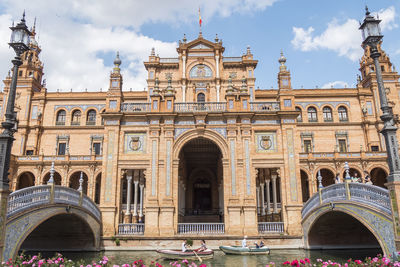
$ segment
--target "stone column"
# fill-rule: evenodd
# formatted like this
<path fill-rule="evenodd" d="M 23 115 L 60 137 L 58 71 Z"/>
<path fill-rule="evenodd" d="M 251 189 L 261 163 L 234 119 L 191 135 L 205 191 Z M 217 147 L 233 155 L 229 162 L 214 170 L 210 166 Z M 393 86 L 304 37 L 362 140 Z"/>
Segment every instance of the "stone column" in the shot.
<path fill-rule="evenodd" d="M 126 175 L 127 183 L 127 195 L 126 197 L 127 201 L 125 214 L 124 219 L 124 223 L 131 223 L 131 213 L 130 209 L 131 203 L 132 179 L 132 172 L 133 171 L 129 170 Z"/>
<path fill-rule="evenodd" d="M 265 206 L 264 191 L 264 187 L 265 185 L 263 180 L 260 184 L 261 196 L 261 215 L 264 216 L 265 214 Z"/>
<path fill-rule="evenodd" d="M 265 180 L 266 184 L 266 188 L 267 200 L 267 214 L 271 214 L 271 210 L 270 205 L 271 207 L 270 203 L 271 205 L 270 200 L 270 184 L 271 180 L 270 179 L 266 179 L 268 180 Z"/>
<path fill-rule="evenodd" d="M 277 174 L 272 174 L 271 177 L 272 182 L 273 204 L 273 212 L 274 214 L 278 213 L 277 210 L 277 191 L 276 184 Z"/>
<path fill-rule="evenodd" d="M 139 222 L 143 222 L 143 205 L 144 195 L 143 197 L 144 191 L 144 184 L 141 183 L 139 187 L 140 187 L 140 201 L 139 218 Z"/>
<path fill-rule="evenodd" d="M 134 183 L 134 206 L 133 215 L 133 219 L 136 224 L 137 221 L 137 217 L 138 213 L 137 213 L 138 197 L 138 189 L 139 181 L 135 180 Z"/>
<path fill-rule="evenodd" d="M 256 189 L 256 195 L 257 201 L 256 199 L 257 203 L 257 214 L 260 214 L 260 206 L 261 208 L 260 201 L 260 186 L 257 186 Z"/>
<path fill-rule="evenodd" d="M 217 101 L 218 103 L 220 100 L 220 85 L 216 85 Z"/>

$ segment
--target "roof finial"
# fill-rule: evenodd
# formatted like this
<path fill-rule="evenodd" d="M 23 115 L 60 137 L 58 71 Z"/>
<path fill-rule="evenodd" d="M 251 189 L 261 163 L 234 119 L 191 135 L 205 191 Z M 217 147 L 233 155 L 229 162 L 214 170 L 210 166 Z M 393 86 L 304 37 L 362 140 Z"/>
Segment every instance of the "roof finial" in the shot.
<path fill-rule="evenodd" d="M 113 63 L 114 63 L 114 73 L 119 73 L 120 71 L 120 66 L 122 62 L 120 58 L 119 57 L 119 51 L 117 51 L 116 57 Z"/>
<path fill-rule="evenodd" d="M 369 16 L 370 14 L 367 4 L 365 7 L 366 12 L 366 16 Z"/>
<path fill-rule="evenodd" d="M 23 12 L 23 16 L 21 20 L 23 22 L 25 22 L 25 9 Z"/>
<path fill-rule="evenodd" d="M 219 40 L 218 35 L 219 34 L 216 34 L 215 41 L 217 44 Z"/>
<path fill-rule="evenodd" d="M 250 45 L 248 45 L 247 48 L 247 55 L 250 55 L 251 54 Z"/>
<path fill-rule="evenodd" d="M 151 52 L 151 56 L 155 56 L 155 49 L 156 48 L 152 47 Z"/>
<path fill-rule="evenodd" d="M 199 8 L 199 37 L 202 37 L 202 29 L 201 26 L 202 28 L 202 23 L 201 12 L 200 5 Z"/>
<path fill-rule="evenodd" d="M 281 50 L 281 55 L 278 61 L 281 65 L 280 68 L 281 71 L 285 71 L 286 69 L 285 62 L 286 64 L 286 58 L 283 53 L 283 50 Z"/>
<path fill-rule="evenodd" d="M 187 41 L 186 34 L 184 34 L 183 41 L 185 44 Z"/>

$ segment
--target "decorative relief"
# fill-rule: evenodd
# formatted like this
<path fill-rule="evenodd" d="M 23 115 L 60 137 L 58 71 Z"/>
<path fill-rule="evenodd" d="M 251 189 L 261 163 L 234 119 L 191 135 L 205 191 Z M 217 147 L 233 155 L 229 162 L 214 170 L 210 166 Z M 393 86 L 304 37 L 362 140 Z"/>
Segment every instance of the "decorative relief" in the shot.
<path fill-rule="evenodd" d="M 212 76 L 212 72 L 211 68 L 203 64 L 199 64 L 195 66 L 190 70 L 189 75 L 190 78 L 211 78 Z"/>
<path fill-rule="evenodd" d="M 293 119 L 283 119 L 282 122 L 285 123 L 294 123 L 297 122 Z"/>
<path fill-rule="evenodd" d="M 150 124 L 151 124 L 155 125 L 153 124 L 159 124 L 159 120 L 151 120 Z"/>
<path fill-rule="evenodd" d="M 125 133 L 124 140 L 124 153 L 144 153 L 146 149 L 146 144 L 145 142 L 146 138 L 146 134 L 144 133 Z"/>
<path fill-rule="evenodd" d="M 227 133 L 226 128 L 209 128 L 209 129 L 214 131 L 220 134 L 225 137 L 227 136 Z"/>
<path fill-rule="evenodd" d="M 199 44 L 195 46 L 190 48 L 191 49 L 208 49 L 212 48 L 202 43 L 199 43 Z"/>
<path fill-rule="evenodd" d="M 174 121 L 172 120 L 166 120 L 165 119 L 164 124 L 174 124 Z"/>
<path fill-rule="evenodd" d="M 192 128 L 177 128 L 176 127 L 175 132 L 174 138 L 176 139 L 180 135 L 186 131 L 190 130 Z"/>
<path fill-rule="evenodd" d="M 290 186 L 291 196 L 291 200 L 296 202 L 298 198 L 297 189 L 296 167 L 295 157 L 294 140 L 294 138 L 293 129 L 287 129 L 287 145 L 288 155 L 289 175 Z"/>
<path fill-rule="evenodd" d="M 178 125 L 194 125 L 194 121 L 192 119 L 190 120 L 177 120 L 175 124 Z"/>
<path fill-rule="evenodd" d="M 148 125 L 148 122 L 146 121 L 121 121 L 121 125 Z"/>
<path fill-rule="evenodd" d="M 98 110 L 98 111 L 102 110 L 105 106 L 105 104 L 94 104 L 92 105 L 56 105 L 54 106 L 54 110 L 56 110 L 60 108 L 67 109 L 69 111 L 75 108 L 79 108 L 83 110 L 84 111 L 90 108 L 93 108 Z"/>
<path fill-rule="evenodd" d="M 264 132 L 260 133 L 256 133 L 255 135 L 256 147 L 256 151 L 259 152 L 275 152 L 277 151 L 276 140 L 276 132 Z"/>
<path fill-rule="evenodd" d="M 268 120 L 256 119 L 255 121 L 254 119 L 252 123 L 255 124 L 273 124 L 275 125 L 280 124 L 280 120 Z"/>
<path fill-rule="evenodd" d="M 226 123 L 222 120 L 210 120 L 206 123 L 212 125 L 224 124 Z"/>
<path fill-rule="evenodd" d="M 318 102 L 313 102 L 309 101 L 311 102 L 295 102 L 296 105 L 300 105 L 301 106 L 305 109 L 308 105 L 315 105 L 319 107 L 319 108 L 324 105 L 328 105 L 326 104 L 333 106 L 335 108 L 339 105 L 345 105 L 350 108 L 350 105 L 349 101 L 336 101 Z"/>
<path fill-rule="evenodd" d="M 117 120 L 107 120 L 106 122 L 105 120 L 105 125 L 118 125 L 119 121 Z"/>

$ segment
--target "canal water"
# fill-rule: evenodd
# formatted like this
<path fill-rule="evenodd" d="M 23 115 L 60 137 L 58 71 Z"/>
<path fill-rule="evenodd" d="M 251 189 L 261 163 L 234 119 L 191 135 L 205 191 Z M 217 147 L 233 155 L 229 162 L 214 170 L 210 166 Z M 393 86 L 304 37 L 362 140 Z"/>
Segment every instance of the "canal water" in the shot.
<path fill-rule="evenodd" d="M 204 260 L 203 262 L 209 267 L 220 267 L 224 266 L 235 267 L 263 267 L 271 262 L 276 263 L 276 266 L 282 266 L 281 264 L 287 260 L 291 261 L 295 259 L 301 259 L 308 258 L 314 261 L 318 259 L 334 261 L 344 263 L 350 258 L 363 260 L 367 257 L 376 257 L 381 251 L 377 249 L 369 249 L 351 250 L 347 249 L 339 250 L 314 250 L 310 251 L 301 249 L 297 250 L 283 250 L 271 250 L 270 255 L 254 255 L 248 256 L 230 255 L 226 255 L 221 251 L 215 251 L 214 258 L 211 260 Z M 142 259 L 147 265 L 152 261 L 157 260 L 157 262 L 165 266 L 170 266 L 171 260 L 165 260 L 159 259 L 159 255 L 154 251 L 107 251 L 103 252 L 86 252 L 84 253 L 68 252 L 62 254 L 70 259 L 75 260 L 83 259 L 85 263 L 90 263 L 94 260 L 98 261 L 104 255 L 108 257 L 112 264 L 122 264 L 127 263 L 131 264 L 136 260 Z M 52 256 L 55 254 L 45 253 L 44 256 Z"/>

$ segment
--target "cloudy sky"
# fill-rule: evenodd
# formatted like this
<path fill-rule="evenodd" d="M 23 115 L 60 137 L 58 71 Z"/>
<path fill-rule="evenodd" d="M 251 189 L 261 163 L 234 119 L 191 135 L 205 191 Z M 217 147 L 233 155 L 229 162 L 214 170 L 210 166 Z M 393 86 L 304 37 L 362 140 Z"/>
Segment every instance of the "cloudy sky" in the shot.
<path fill-rule="evenodd" d="M 384 36 L 384 48 L 395 65 L 400 65 L 400 1 L 396 0 L 301 0 L 140 0 L 121 0 L 117 1 L 101 0 L 37 0 L 33 1 L 15 0 L 0 0 L 0 77 L 4 78 L 11 66 L 10 61 L 14 54 L 7 44 L 10 34 L 9 26 L 13 20 L 18 21 L 25 8 L 27 25 L 32 27 L 34 18 L 37 17 L 37 39 L 42 49 L 41 58 L 45 65 L 45 74 L 48 90 L 79 91 L 87 89 L 93 91 L 107 88 L 109 74 L 116 51 L 120 51 L 124 80 L 124 90 L 144 90 L 146 74 L 143 64 L 153 46 L 161 57 L 175 57 L 177 42 L 186 34 L 190 41 L 198 36 L 198 7 L 201 6 L 203 23 L 203 36 L 213 41 L 216 33 L 222 40 L 225 47 L 225 56 L 241 56 L 249 44 L 259 62 L 256 72 L 256 86 L 266 89 L 277 86 L 278 58 L 282 48 L 287 59 L 287 64 L 292 74 L 292 83 L 294 88 L 337 87 L 354 87 L 359 66 L 358 60 L 362 54 L 359 23 L 364 17 L 364 7 L 367 3 L 372 12 L 378 12 L 382 22 L 381 26 Z"/>

